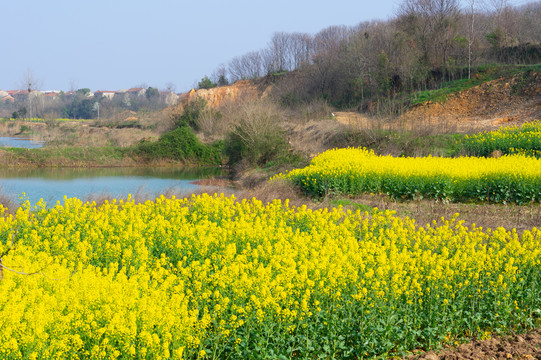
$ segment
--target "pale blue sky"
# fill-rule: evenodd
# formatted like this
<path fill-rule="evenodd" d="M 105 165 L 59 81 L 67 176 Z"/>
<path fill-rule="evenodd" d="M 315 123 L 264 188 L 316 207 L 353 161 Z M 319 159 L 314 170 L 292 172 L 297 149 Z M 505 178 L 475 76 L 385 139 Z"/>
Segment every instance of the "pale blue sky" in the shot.
<path fill-rule="evenodd" d="M 68 90 L 72 87 L 87 87 L 93 90 L 116 90 L 144 84 L 164 89 L 168 83 L 174 84 L 178 93 L 189 90 L 206 74 L 210 75 L 219 65 L 247 52 L 264 48 L 275 31 L 314 33 L 330 25 L 355 25 L 363 21 L 379 19 L 385 20 L 392 16 L 400 4 L 400 0 L 357 1 L 353 0 L 273 0 L 269 1 L 251 0 L 177 0 L 156 0 L 150 1 L 128 0 L 0 0 L 1 55 L 0 60 L 0 90 L 19 89 L 25 73 L 30 70 L 39 81 L 41 89 Z"/>

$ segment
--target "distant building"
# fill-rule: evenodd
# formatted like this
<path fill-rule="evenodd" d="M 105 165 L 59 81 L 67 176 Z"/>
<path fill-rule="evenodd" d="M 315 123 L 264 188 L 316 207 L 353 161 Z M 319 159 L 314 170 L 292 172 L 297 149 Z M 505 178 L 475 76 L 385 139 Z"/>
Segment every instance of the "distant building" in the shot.
<path fill-rule="evenodd" d="M 99 90 L 95 92 L 94 95 L 98 97 L 101 96 L 110 100 L 119 92 L 115 91 L 103 91 Z"/>
<path fill-rule="evenodd" d="M 169 91 L 164 91 L 166 92 L 160 92 L 160 96 L 168 106 L 176 105 L 177 104 L 179 100 L 179 96 L 173 92 Z"/>
<path fill-rule="evenodd" d="M 8 90 L 7 92 L 10 96 L 14 98 L 14 100 L 18 102 L 21 101 L 26 101 L 28 98 L 28 94 L 29 94 L 28 90 Z"/>
<path fill-rule="evenodd" d="M 0 103 L 12 103 L 15 101 L 14 99 L 8 92 L 4 91 L 0 91 Z"/>
<path fill-rule="evenodd" d="M 127 90 L 126 89 L 126 93 L 131 94 L 129 95 L 140 96 L 145 96 L 146 90 L 147 89 L 141 88 L 131 88 Z"/>
<path fill-rule="evenodd" d="M 49 90 L 41 92 L 44 94 L 44 95 L 47 101 L 51 101 L 56 99 L 60 94 L 60 91 L 52 90 Z"/>

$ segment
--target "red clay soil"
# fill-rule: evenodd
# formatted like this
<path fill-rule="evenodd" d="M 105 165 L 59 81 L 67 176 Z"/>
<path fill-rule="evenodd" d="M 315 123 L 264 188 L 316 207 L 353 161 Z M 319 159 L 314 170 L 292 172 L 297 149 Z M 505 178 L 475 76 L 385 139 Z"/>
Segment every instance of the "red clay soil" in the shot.
<path fill-rule="evenodd" d="M 521 74 L 505 77 L 484 83 L 480 85 L 449 96 L 444 103 L 428 103 L 415 107 L 404 115 L 407 122 L 423 119 L 433 119 L 437 121 L 446 121 L 455 126 L 458 131 L 473 130 L 494 130 L 502 125 L 519 124 L 533 120 L 539 120 L 541 115 L 541 72 L 533 72 L 526 83 Z M 517 88 L 522 89 L 517 92 Z"/>
<path fill-rule="evenodd" d="M 413 355 L 406 358 L 408 360 L 418 359 L 421 360 L 462 360 L 469 359 L 474 360 L 523 359 L 541 359 L 541 329 L 537 329 L 527 333 L 505 337 L 495 337 L 488 340 L 481 341 L 475 340 L 470 343 L 461 345 L 457 348 L 453 349 L 447 349 L 437 352 L 430 352 L 419 355 Z"/>

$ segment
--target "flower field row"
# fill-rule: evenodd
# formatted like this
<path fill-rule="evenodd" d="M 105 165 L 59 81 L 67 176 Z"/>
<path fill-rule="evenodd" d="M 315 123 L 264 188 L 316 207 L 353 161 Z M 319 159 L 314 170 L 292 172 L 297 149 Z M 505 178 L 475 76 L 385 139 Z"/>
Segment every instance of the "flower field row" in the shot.
<path fill-rule="evenodd" d="M 536 325 L 541 307 L 541 234 L 535 229 L 520 236 L 513 231 L 466 228 L 456 218 L 418 228 L 413 220 L 396 218 L 391 212 L 354 213 L 340 209 L 312 211 L 304 207 L 294 208 L 277 200 L 265 205 L 256 200 L 237 202 L 234 197 L 204 195 L 187 199 L 158 199 L 137 205 L 131 200 L 107 202 L 99 207 L 73 198 L 48 209 L 41 205 L 20 207 L 15 215 L 0 215 L 0 253 L 5 267 L 0 285 L 0 359 L 73 358 L 110 359 L 281 358 L 360 358 L 398 355 L 417 348 L 428 348 L 474 336 L 485 337 L 490 333 Z"/>
<path fill-rule="evenodd" d="M 537 121 L 536 122 L 526 123 L 520 126 L 502 127 L 496 131 L 489 132 L 485 132 L 471 136 L 467 136 L 462 140 L 462 144 L 467 154 L 474 156 L 490 156 L 493 151 L 498 150 L 505 154 L 519 154 L 541 158 L 541 122 Z"/>
<path fill-rule="evenodd" d="M 538 202 L 541 198 L 541 160 L 521 155 L 505 156 L 498 158 L 478 158 L 472 157 L 450 158 L 429 157 L 419 158 L 397 158 L 390 156 L 378 156 L 372 150 L 348 148 L 327 151 L 314 158 L 308 167 L 294 170 L 278 177 L 284 177 L 290 180 L 310 196 L 321 197 L 330 191 L 344 194 L 383 193 L 395 198 L 433 198 L 454 201 L 487 201 L 499 203 L 510 202 L 521 204 L 532 202 Z"/>

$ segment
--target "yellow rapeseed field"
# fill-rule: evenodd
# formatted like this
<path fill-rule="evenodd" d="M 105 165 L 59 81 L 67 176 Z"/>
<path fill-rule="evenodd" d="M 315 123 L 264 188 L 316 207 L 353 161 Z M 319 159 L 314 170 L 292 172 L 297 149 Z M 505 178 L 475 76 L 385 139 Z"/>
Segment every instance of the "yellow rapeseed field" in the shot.
<path fill-rule="evenodd" d="M 376 155 L 373 151 L 362 148 L 331 149 L 314 158 L 308 167 L 294 170 L 285 175 L 278 175 L 290 180 L 311 196 L 322 196 L 330 192 L 336 192 L 344 194 L 381 193 L 397 198 L 432 198 L 453 201 L 487 201 L 500 203 L 513 202 L 520 204 L 538 202 L 541 198 L 541 159 L 519 155 L 512 155 L 495 158 L 462 157 L 456 158 L 426 157 L 397 157 Z"/>
<path fill-rule="evenodd" d="M 417 348 L 429 348 L 473 336 L 485 337 L 492 333 L 538 325 L 540 302 L 541 237 L 536 228 L 520 236 L 514 231 L 467 228 L 456 218 L 418 228 L 413 220 L 397 218 L 390 212 L 359 213 L 338 209 L 313 211 L 304 207 L 295 208 L 277 200 L 265 205 L 258 200 L 238 201 L 233 197 L 202 195 L 184 199 L 159 198 L 139 205 L 130 199 L 108 202 L 101 206 L 70 199 L 49 208 L 40 203 L 34 206 L 27 203 L 11 216 L 0 209 L 0 253 L 5 267 L 0 285 L 0 359 L 145 359 L 248 358 L 357 358 L 395 356 Z"/>
<path fill-rule="evenodd" d="M 519 154 L 541 158 L 541 121 L 534 121 L 525 123 L 519 126 L 512 126 L 502 127 L 497 130 L 488 132 L 483 132 L 478 134 L 465 136 L 461 143 L 467 153 L 473 156 L 490 156 L 493 151 L 497 150 L 504 154 Z"/>

